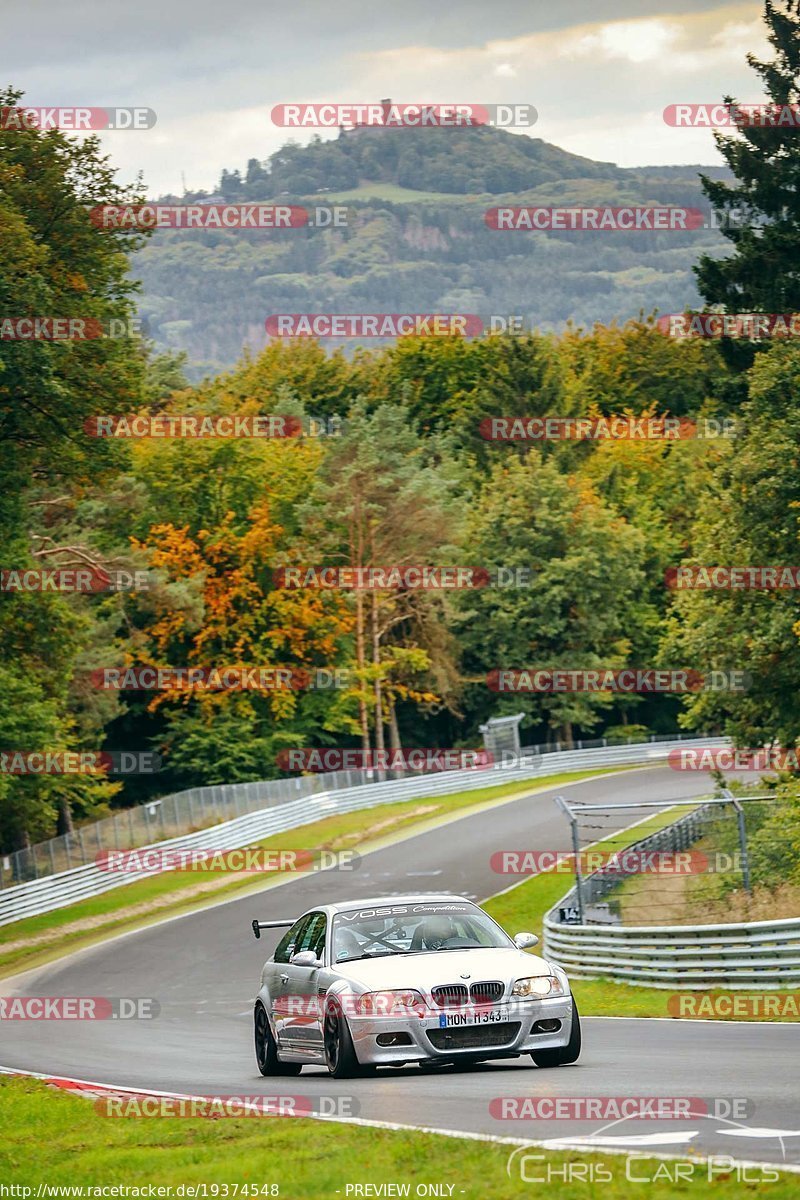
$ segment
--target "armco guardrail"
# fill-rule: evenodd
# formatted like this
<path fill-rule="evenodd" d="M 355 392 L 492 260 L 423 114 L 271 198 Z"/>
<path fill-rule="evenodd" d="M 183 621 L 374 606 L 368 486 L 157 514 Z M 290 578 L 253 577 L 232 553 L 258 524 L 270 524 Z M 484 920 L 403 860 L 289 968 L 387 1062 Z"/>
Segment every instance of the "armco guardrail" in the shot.
<path fill-rule="evenodd" d="M 561 923 L 557 910 L 575 906 L 576 894 L 574 887 L 545 917 L 543 955 L 563 967 L 574 978 L 591 979 L 608 978 L 618 982 L 671 990 L 694 990 L 715 987 L 738 990 L 793 988 L 800 984 L 800 918 L 725 924 L 663 926 L 637 926 Z M 702 806 L 655 834 L 630 844 L 631 851 L 660 849 L 681 850 L 701 836 L 707 811 Z M 588 907 L 620 882 L 599 871 L 582 881 L 582 891 Z"/>
<path fill-rule="evenodd" d="M 160 848 L 228 850 L 242 848 L 271 835 L 307 825 L 334 813 L 349 812 L 395 802 L 542 778 L 562 771 L 663 761 L 672 749 L 687 745 L 720 746 L 729 744 L 726 738 L 704 738 L 645 743 L 544 754 L 513 765 L 476 770 L 446 772 L 414 778 L 349 787 L 288 800 L 187 835 L 149 844 Z M 0 894 L 0 925 L 56 909 L 158 873 L 153 870 L 119 873 L 103 870 L 93 863 L 6 888 Z M 257 784 L 230 785 L 227 791 L 266 786 Z"/>
<path fill-rule="evenodd" d="M 373 783 L 382 777 L 372 770 L 348 769 L 323 773 L 227 785 L 207 785 L 161 796 L 76 828 L 73 832 L 48 839 L 0 857 L 0 889 L 91 864 L 99 852 L 135 848 L 174 838 L 298 798 Z M 524 747 L 521 754 L 538 759 L 542 755 L 562 751 L 561 743 Z M 604 748 L 609 744 L 605 738 L 578 742 L 571 750 Z M 675 742 L 675 735 L 650 735 L 648 743 Z M 426 771 L 403 772 L 401 778 L 422 778 Z"/>
<path fill-rule="evenodd" d="M 548 917 L 545 921 L 544 956 L 563 966 L 573 978 L 605 978 L 636 985 L 673 990 L 695 990 L 721 987 L 729 989 L 788 989 L 800 985 L 800 919 L 692 926 L 635 927 L 559 925 Z"/>

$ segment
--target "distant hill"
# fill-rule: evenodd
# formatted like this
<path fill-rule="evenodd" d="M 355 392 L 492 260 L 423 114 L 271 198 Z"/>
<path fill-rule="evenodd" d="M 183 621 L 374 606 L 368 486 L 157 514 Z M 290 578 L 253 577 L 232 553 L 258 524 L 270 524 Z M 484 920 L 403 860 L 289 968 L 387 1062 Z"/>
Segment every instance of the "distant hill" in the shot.
<path fill-rule="evenodd" d="M 187 350 L 194 377 L 232 365 L 246 345 L 255 351 L 265 343 L 264 318 L 282 312 L 460 312 L 523 315 L 529 324 L 545 329 L 560 328 L 568 320 L 585 325 L 700 304 L 691 269 L 699 253 L 723 249 L 724 241 L 713 228 L 684 233 L 502 233 L 486 228 L 484 211 L 497 203 L 555 205 L 672 204 L 707 208 L 697 173 L 727 178 L 725 167 L 623 167 L 576 156 L 537 138 L 481 127 L 461 129 L 360 129 L 301 146 L 290 142 L 263 162 L 252 157 L 244 171 L 223 169 L 216 197 L 231 202 L 260 201 L 347 203 L 352 218 L 346 229 L 305 229 L 270 232 L 158 231 L 135 261 L 145 289 L 140 308 L 149 332 L 159 346 Z M 206 193 L 190 193 L 181 201 L 208 201 Z"/>
<path fill-rule="evenodd" d="M 317 137 L 307 147 L 289 143 L 263 163 L 251 158 L 244 173 L 223 171 L 219 191 L 229 199 L 258 199 L 265 189 L 311 195 L 323 187 L 338 191 L 356 187 L 364 180 L 394 183 L 405 188 L 462 195 L 487 192 L 493 194 L 517 192 L 568 179 L 618 179 L 622 173 L 614 164 L 597 162 L 568 153 L 539 139 L 486 127 L 402 129 L 361 128 L 342 132 L 337 139 L 324 141 Z"/>

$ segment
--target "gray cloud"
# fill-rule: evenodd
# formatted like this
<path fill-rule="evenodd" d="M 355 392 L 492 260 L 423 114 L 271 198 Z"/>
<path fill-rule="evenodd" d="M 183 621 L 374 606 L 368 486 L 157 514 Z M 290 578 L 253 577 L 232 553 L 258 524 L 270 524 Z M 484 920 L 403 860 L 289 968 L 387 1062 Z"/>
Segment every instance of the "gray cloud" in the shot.
<path fill-rule="evenodd" d="M 718 0 L 561 0 L 511 0 L 501 5 L 472 0 L 442 7 L 423 0 L 380 6 L 360 0 L 298 0 L 293 4 L 248 0 L 228 6 L 206 0 L 145 0 L 132 7 L 110 0 L 77 0 L 68 6 L 48 0 L 5 0 L 3 22 L 6 80 L 25 89 L 29 104 L 147 105 L 159 113 L 157 128 L 149 132 L 106 135 L 103 141 L 125 180 L 142 168 L 150 192 L 179 189 L 183 170 L 191 187 L 214 187 L 222 167 L 243 166 L 247 157 L 267 158 L 288 136 L 270 124 L 270 106 L 291 100 L 371 100 L 386 95 L 408 100 L 534 102 L 543 116 L 534 133 L 577 152 L 624 163 L 715 161 L 709 134 L 665 131 L 659 115 L 664 105 L 676 100 L 715 100 L 729 90 L 745 99 L 757 98 L 754 76 L 744 62 L 744 52 L 758 36 L 759 3 L 720 4 Z M 655 57 L 647 52 L 665 39 Z"/>

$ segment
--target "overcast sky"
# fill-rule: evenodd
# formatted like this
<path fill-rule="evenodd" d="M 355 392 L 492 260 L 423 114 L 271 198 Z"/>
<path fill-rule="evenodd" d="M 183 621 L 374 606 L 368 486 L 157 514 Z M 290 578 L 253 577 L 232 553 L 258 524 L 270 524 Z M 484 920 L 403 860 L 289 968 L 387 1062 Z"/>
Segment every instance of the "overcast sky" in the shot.
<path fill-rule="evenodd" d="M 624 166 L 720 162 L 709 131 L 667 128 L 661 113 L 670 102 L 718 102 L 725 93 L 747 102 L 763 98 L 758 78 L 745 62 L 746 51 L 769 57 L 760 3 L 719 4 L 711 0 L 485 0 L 406 0 L 392 5 L 363 0 L 233 0 L 141 0 L 133 6 L 116 0 L 4 0 L 1 80 L 24 90 L 29 105 L 138 105 L 153 108 L 159 117 L 153 130 L 105 134 L 104 144 L 127 183 L 141 170 L 149 193 L 181 192 L 181 173 L 190 189 L 215 188 L 222 168 L 243 167 L 249 157 L 265 158 L 287 140 L 288 132 L 271 125 L 270 108 L 279 102 L 372 101 L 385 97 L 411 102 L 529 103 L 536 106 L 540 119 L 531 133 L 570 151 Z"/>

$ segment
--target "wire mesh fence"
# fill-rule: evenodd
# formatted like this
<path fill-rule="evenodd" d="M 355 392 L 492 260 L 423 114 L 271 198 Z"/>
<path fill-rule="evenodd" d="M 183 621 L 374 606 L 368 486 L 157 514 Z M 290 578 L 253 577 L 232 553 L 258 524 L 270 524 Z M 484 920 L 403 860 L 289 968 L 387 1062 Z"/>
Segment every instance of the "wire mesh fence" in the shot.
<path fill-rule="evenodd" d="M 636 926 L 691 925 L 707 920 L 722 920 L 733 903 L 752 890 L 748 843 L 775 811 L 775 796 L 736 797 L 728 792 L 702 803 L 662 805 L 625 805 L 632 812 L 620 814 L 620 806 L 601 807 L 561 804 L 571 821 L 576 885 L 558 908 L 563 923 Z M 625 817 L 626 829 L 618 830 L 621 817 Z"/>
<path fill-rule="evenodd" d="M 773 794 L 754 796 L 727 793 L 693 805 L 625 805 L 629 809 L 662 810 L 632 826 L 626 812 L 626 829 L 597 845 L 593 836 L 612 822 L 615 813 L 587 805 L 570 805 L 560 796 L 557 803 L 570 818 L 579 869 L 573 888 L 544 916 L 544 956 L 562 966 L 573 978 L 599 979 L 672 991 L 695 991 L 715 988 L 775 991 L 797 987 L 800 980 L 800 918 L 783 915 L 772 899 L 773 889 L 784 877 L 779 865 L 796 861 L 785 830 L 786 798 Z M 764 882 L 769 899 L 763 912 L 752 890 Z M 584 856 L 598 850 L 616 853 L 595 863 Z M 659 870 L 671 860 L 673 868 Z"/>
<path fill-rule="evenodd" d="M 55 874 L 94 862 L 100 852 L 114 850 L 129 850 L 204 829 L 239 816 L 315 794 L 383 780 L 428 775 L 436 772 L 407 770 L 388 772 L 361 768 L 278 779 L 194 788 L 152 799 L 140 805 L 118 811 L 107 817 L 76 827 L 75 831 L 0 856 L 0 889 Z M 521 748 L 519 758 L 535 760 L 544 754 L 647 743 L 695 741 L 698 737 L 674 734 L 575 740 L 571 745 L 557 741 Z M 504 760 L 497 768 L 513 765 Z"/>

